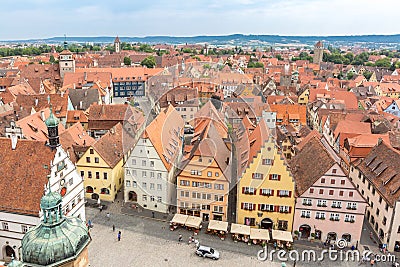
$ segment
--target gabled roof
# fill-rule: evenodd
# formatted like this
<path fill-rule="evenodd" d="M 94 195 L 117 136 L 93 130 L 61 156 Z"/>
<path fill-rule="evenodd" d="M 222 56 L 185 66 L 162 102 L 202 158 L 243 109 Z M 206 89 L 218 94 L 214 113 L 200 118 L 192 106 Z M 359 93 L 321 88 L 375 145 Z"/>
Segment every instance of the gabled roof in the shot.
<path fill-rule="evenodd" d="M 253 158 L 257 156 L 257 155 L 261 150 L 261 148 L 268 139 L 269 139 L 270 133 L 264 119 L 261 119 L 259 123 L 255 129 L 251 134 L 249 138 L 250 147 L 249 160 L 251 162 Z"/>
<path fill-rule="evenodd" d="M 0 169 L 0 211 L 32 215 L 38 217 L 40 208 L 39 206 L 40 200 L 43 195 L 45 185 L 48 181 L 46 176 L 50 174 L 50 163 L 54 158 L 56 150 L 52 151 L 43 141 L 38 141 L 18 139 L 16 149 L 12 151 L 11 143 L 11 139 L 5 138 L 0 138 L 0 162 L 2 162 L 2 166 Z"/>
<path fill-rule="evenodd" d="M 299 196 L 301 195 L 309 188 L 322 176 L 336 163 L 334 159 L 329 155 L 324 146 L 318 138 L 312 137 L 292 159 L 290 162 L 291 171 L 295 181 L 296 187 L 296 195 Z"/>
<path fill-rule="evenodd" d="M 42 117 L 43 115 L 47 119 L 50 115 L 50 108 L 46 108 L 37 112 L 36 112 L 31 115 L 16 121 L 16 126 L 20 127 L 25 138 L 31 140 L 44 141 L 48 141 L 48 131 L 45 122 Z M 62 124 L 59 124 L 58 127 L 59 134 L 63 133 L 66 130 Z"/>
<path fill-rule="evenodd" d="M 113 169 L 117 164 L 124 156 L 124 146 L 128 146 L 124 141 L 126 137 L 127 133 L 125 132 L 121 123 L 118 123 L 97 141 L 93 144 L 93 148 L 106 163 Z"/>
<path fill-rule="evenodd" d="M 169 105 L 168 108 L 158 114 L 158 115 L 146 128 L 144 134 L 145 137 L 150 139 L 151 142 L 167 170 L 170 170 L 176 159 L 182 147 L 182 140 L 181 136 L 183 135 L 184 122 L 182 118 L 172 105 Z"/>
<path fill-rule="evenodd" d="M 364 159 L 356 161 L 354 164 L 374 186 L 381 196 L 387 200 L 391 206 L 394 206 L 395 202 L 400 199 L 400 173 L 399 169 L 400 163 L 400 154 L 383 141 L 380 144 L 376 145 Z"/>
<path fill-rule="evenodd" d="M 62 145 L 63 149 L 69 153 L 70 160 L 74 163 L 76 163 L 78 159 L 75 152 L 75 148 L 80 147 L 86 147 L 86 148 L 93 145 L 96 141 L 96 140 L 91 137 L 90 136 L 85 130 L 82 125 L 78 122 L 79 123 L 76 123 L 72 126 L 59 135 L 60 144 Z"/>
<path fill-rule="evenodd" d="M 27 110 L 31 110 L 32 108 L 37 111 L 45 108 L 49 108 L 51 104 L 53 107 L 53 112 L 56 117 L 61 118 L 65 118 L 67 114 L 68 104 L 68 94 L 45 94 L 23 95 L 21 94 L 16 97 L 16 103 L 21 107 Z"/>

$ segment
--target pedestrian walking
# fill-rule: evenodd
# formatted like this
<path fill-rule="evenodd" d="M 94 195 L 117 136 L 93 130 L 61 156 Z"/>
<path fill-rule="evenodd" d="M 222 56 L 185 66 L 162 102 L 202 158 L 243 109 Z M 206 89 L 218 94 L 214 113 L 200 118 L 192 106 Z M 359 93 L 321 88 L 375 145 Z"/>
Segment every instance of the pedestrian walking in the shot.
<path fill-rule="evenodd" d="M 110 218 L 110 214 L 111 213 L 107 212 L 106 216 L 109 221 Z"/>
<path fill-rule="evenodd" d="M 103 208 L 103 206 L 100 206 L 99 209 L 100 212 L 102 212 Z"/>
<path fill-rule="evenodd" d="M 179 236 L 178 241 L 181 242 L 182 240 L 182 235 L 180 233 Z"/>
<path fill-rule="evenodd" d="M 117 237 L 119 242 L 121 239 L 121 231 L 119 231 Z"/>
<path fill-rule="evenodd" d="M 115 231 L 115 225 L 113 223 L 112 227 L 114 233 Z"/>

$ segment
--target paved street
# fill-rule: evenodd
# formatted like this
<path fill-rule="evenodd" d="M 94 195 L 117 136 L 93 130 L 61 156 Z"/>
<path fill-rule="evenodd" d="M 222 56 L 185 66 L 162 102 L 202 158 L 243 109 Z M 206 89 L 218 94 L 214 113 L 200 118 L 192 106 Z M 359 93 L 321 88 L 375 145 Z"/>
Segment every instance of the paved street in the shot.
<path fill-rule="evenodd" d="M 179 229 L 175 231 L 169 231 L 169 222 L 136 216 L 120 214 L 122 202 L 115 202 L 102 212 L 95 208 L 86 207 L 86 217 L 91 220 L 94 225 L 91 231 L 91 235 L 93 240 L 89 247 L 89 255 L 91 266 L 136 266 L 140 265 L 161 266 L 185 266 L 189 265 L 208 266 L 241 266 L 245 265 L 252 266 L 282 266 L 276 259 L 275 262 L 268 261 L 262 262 L 257 260 L 257 253 L 261 248 L 260 246 L 248 245 L 241 242 L 235 243 L 228 237 L 224 242 L 215 236 L 206 234 L 202 231 L 197 238 L 204 245 L 209 245 L 221 252 L 221 259 L 217 261 L 197 257 L 194 253 L 194 244 L 188 245 L 187 241 L 191 233 L 185 229 Z M 341 266 L 346 267 L 355 266 L 359 263 L 351 262 L 330 262 L 326 260 L 323 262 L 297 262 L 296 266 Z M 298 243 L 295 248 L 299 250 L 314 248 L 318 250 L 318 248 Z M 117 241 L 117 231 L 122 230 L 122 238 L 120 242 Z M 375 265 L 376 267 L 390 266 L 390 264 L 379 263 Z M 183 237 L 183 243 L 178 243 L 178 237 L 181 233 Z M 112 233 L 112 227 L 113 223 L 116 227 L 116 231 Z M 108 211 L 111 215 L 109 219 L 105 216 Z M 293 263 L 288 263 L 287 266 L 293 266 Z"/>

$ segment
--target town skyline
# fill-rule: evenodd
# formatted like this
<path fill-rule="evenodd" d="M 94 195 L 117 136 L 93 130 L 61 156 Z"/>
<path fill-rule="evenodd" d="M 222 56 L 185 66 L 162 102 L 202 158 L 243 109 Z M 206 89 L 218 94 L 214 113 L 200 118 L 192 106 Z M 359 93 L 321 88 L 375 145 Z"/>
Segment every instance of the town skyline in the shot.
<path fill-rule="evenodd" d="M 148 36 L 186 36 L 245 34 L 264 35 L 307 36 L 334 36 L 379 34 L 390 35 L 399 33 L 391 19 L 396 15 L 395 11 L 399 4 L 393 0 L 383 0 L 382 5 L 376 6 L 372 0 L 364 1 L 362 6 L 355 2 L 347 2 L 343 0 L 324 1 L 318 0 L 307 1 L 301 0 L 282 1 L 278 3 L 270 1 L 246 0 L 220 1 L 216 4 L 211 1 L 192 1 L 183 3 L 177 0 L 168 2 L 161 0 L 142 3 L 132 3 L 122 0 L 115 0 L 112 4 L 105 1 L 87 1 L 83 3 L 72 1 L 65 3 L 55 3 L 49 0 L 19 0 L 12 3 L 4 3 L 1 12 L 1 23 L 11 25 L 3 29 L 2 40 L 16 40 L 34 38 L 47 38 L 65 33 L 69 36 L 135 36 L 139 37 Z M 379 22 L 367 18 L 376 16 L 376 14 L 386 14 L 380 17 Z M 29 24 L 15 18 L 29 18 Z M 335 18 L 327 19 L 334 14 Z"/>

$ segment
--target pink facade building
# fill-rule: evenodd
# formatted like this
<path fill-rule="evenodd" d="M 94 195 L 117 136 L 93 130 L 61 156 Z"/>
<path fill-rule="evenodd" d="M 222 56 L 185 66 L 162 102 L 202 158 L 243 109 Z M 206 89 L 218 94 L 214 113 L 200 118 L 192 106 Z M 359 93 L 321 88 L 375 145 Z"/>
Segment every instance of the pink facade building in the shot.
<path fill-rule="evenodd" d="M 313 137 L 302 148 L 296 156 L 291 160 L 291 166 L 296 185 L 296 193 L 297 199 L 294 218 L 293 229 L 294 233 L 301 239 L 319 239 L 323 241 L 329 240 L 333 243 L 341 239 L 346 239 L 348 246 L 357 245 L 360 240 L 365 212 L 367 205 L 365 200 L 356 189 L 354 185 L 347 177 L 341 168 L 337 156 L 324 145 L 318 137 Z"/>

